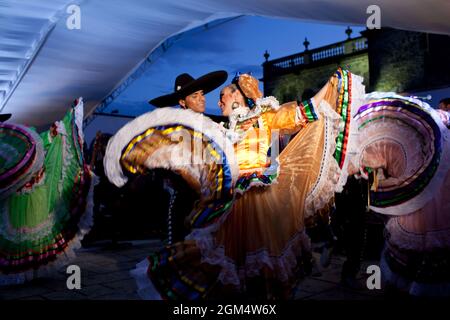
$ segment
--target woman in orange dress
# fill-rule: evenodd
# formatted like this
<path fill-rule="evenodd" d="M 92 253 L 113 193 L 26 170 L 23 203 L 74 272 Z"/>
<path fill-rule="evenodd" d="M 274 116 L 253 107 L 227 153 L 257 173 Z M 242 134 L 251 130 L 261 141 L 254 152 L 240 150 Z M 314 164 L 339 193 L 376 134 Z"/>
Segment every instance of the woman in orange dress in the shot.
<path fill-rule="evenodd" d="M 219 104 L 224 115 L 231 117 L 228 128 L 221 127 L 202 116 L 185 110 L 163 109 L 146 114 L 122 128 L 109 144 L 105 162 L 106 172 L 112 182 L 125 183 L 122 167 L 129 173 L 138 173 L 153 168 L 164 166 L 182 175 L 199 194 L 199 199 L 187 221 L 193 230 L 184 241 L 168 246 L 140 263 L 132 273 L 136 277 L 141 297 L 153 299 L 208 299 L 234 297 L 238 294 L 251 298 L 289 298 L 304 264 L 311 260 L 310 243 L 305 231 L 305 221 L 330 206 L 335 191 L 339 188 L 342 169 L 347 163 L 345 157 L 350 136 L 346 132 L 349 122 L 341 121 L 343 113 L 349 119 L 364 93 L 361 78 L 339 68 L 321 91 L 310 101 L 288 103 L 280 106 L 274 97 L 263 98 L 256 79 L 246 74 L 235 77 L 232 85 L 223 89 Z M 180 157 L 174 157 L 174 150 L 182 150 L 191 160 L 195 160 L 191 142 L 200 138 L 201 151 L 215 161 L 200 161 L 180 162 Z M 278 156 L 278 133 L 298 133 Z M 183 139 L 177 140 L 174 135 L 183 129 Z M 338 141 L 342 141 L 340 152 L 336 152 Z"/>

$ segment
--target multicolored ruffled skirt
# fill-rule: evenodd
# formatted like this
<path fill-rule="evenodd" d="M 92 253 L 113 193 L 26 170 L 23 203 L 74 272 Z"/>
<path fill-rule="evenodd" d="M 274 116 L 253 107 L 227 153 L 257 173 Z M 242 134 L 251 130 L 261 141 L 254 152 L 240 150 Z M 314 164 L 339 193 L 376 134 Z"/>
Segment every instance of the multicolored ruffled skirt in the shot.
<path fill-rule="evenodd" d="M 39 276 L 45 276 L 55 268 L 67 263 L 75 256 L 73 250 L 80 247 L 80 240 L 89 230 L 92 224 L 92 211 L 89 202 L 92 184 L 92 173 L 84 162 L 82 125 L 83 117 L 83 104 L 80 97 L 62 120 L 53 124 L 50 130 L 37 135 L 33 129 L 6 123 L 0 124 L 0 160 L 2 164 L 0 175 L 0 284 L 4 285 L 21 283 Z"/>
<path fill-rule="evenodd" d="M 336 92 L 336 97 L 341 97 L 339 111 L 325 101 L 314 107 L 316 116 L 299 132 L 279 155 L 279 175 L 270 183 L 256 184 L 243 192 L 236 192 L 235 188 L 240 178 L 232 145 L 223 129 L 202 115 L 191 111 L 169 108 L 160 109 L 144 115 L 126 125 L 113 137 L 108 146 L 105 158 L 105 169 L 109 180 L 119 186 L 125 184 L 128 174 L 140 174 L 150 169 L 164 167 L 179 173 L 199 195 L 196 207 L 186 218 L 193 229 L 183 242 L 168 246 L 140 263 L 131 273 L 136 277 L 140 295 L 148 299 L 179 299 L 183 300 L 237 298 L 289 298 L 300 277 L 311 258 L 310 241 L 305 232 L 305 221 L 322 209 L 329 206 L 339 185 L 341 168 L 335 154 L 337 141 L 344 140 L 346 148 L 349 138 L 341 124 L 342 118 L 341 113 L 351 114 L 353 88 L 362 97 L 361 78 L 356 76 L 352 86 L 350 73 L 344 72 L 337 87 L 342 89 L 342 93 Z M 207 162 L 197 161 L 196 142 L 203 158 L 210 158 L 215 161 Z M 344 157 L 346 150 L 341 149 L 339 158 Z M 327 89 L 332 91 L 337 89 L 327 85 Z M 180 162 L 187 155 L 187 162 Z"/>
<path fill-rule="evenodd" d="M 381 262 L 383 277 L 386 283 L 405 293 L 416 296 L 450 296 L 450 278 L 448 274 L 450 258 L 450 135 L 445 118 L 441 113 L 418 99 L 400 96 L 392 93 L 375 92 L 367 96 L 367 101 L 359 110 L 355 118 L 359 133 L 358 158 L 354 166 L 361 169 L 363 175 L 368 167 L 375 173 L 375 183 L 370 193 L 371 209 L 382 214 L 391 216 L 386 226 L 387 236 L 386 243 Z"/>

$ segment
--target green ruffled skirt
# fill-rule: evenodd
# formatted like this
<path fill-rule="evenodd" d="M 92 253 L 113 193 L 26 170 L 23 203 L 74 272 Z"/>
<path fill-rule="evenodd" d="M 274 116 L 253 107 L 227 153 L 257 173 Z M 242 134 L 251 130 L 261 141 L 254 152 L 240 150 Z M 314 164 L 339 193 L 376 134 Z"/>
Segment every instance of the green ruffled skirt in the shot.
<path fill-rule="evenodd" d="M 91 172 L 85 163 L 82 149 L 83 139 L 81 128 L 83 109 L 83 104 L 80 97 L 62 120 L 52 125 L 51 129 L 40 134 L 40 141 L 37 145 L 42 146 L 44 155 L 43 164 L 25 184 L 18 184 L 13 193 L 0 199 L 0 285 L 19 283 L 43 275 L 67 262 L 74 257 L 73 250 L 79 247 L 81 238 L 88 232 L 92 224 L 92 206 L 88 204 L 88 199 L 91 192 L 92 178 Z"/>

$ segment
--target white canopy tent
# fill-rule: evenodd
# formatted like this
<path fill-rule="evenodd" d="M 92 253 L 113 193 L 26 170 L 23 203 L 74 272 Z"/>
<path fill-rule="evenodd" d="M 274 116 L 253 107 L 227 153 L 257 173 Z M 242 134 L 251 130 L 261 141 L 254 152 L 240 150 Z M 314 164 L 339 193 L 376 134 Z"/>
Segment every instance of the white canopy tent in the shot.
<path fill-rule="evenodd" d="M 382 0 L 378 1 L 370 0 L 230 0 L 226 1 L 210 0 L 121 0 L 38 0 L 0 0 L 0 112 L 14 114 L 11 121 L 36 126 L 42 126 L 61 118 L 70 102 L 78 96 L 83 96 L 85 101 L 85 111 L 88 115 L 116 88 L 125 82 L 143 62 L 151 62 L 152 52 L 171 36 L 219 19 L 241 15 L 256 15 L 337 23 L 365 25 L 368 15 L 366 11 L 369 5 L 376 4 L 381 8 L 381 25 L 402 29 L 434 33 L 450 34 L 450 0 L 406 0 L 402 1 Z M 71 30 L 65 25 L 71 14 L 65 10 L 74 3 L 81 8 L 81 29 Z"/>

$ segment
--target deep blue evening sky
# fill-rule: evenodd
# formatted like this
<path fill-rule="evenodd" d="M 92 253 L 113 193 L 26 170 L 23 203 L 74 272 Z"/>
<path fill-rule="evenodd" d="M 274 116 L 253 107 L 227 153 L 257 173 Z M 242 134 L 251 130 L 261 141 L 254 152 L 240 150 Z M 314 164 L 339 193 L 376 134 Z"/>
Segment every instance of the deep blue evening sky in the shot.
<path fill-rule="evenodd" d="M 237 71 L 246 72 L 250 71 L 258 78 L 262 77 L 262 64 L 264 60 L 263 54 L 266 49 L 271 53 L 269 60 L 300 52 L 304 50 L 303 42 L 306 36 L 310 43 L 310 49 L 345 40 L 347 36 L 345 33 L 346 25 L 337 25 L 313 23 L 290 20 L 245 16 L 205 29 L 193 31 L 181 37 L 173 43 L 165 53 L 159 56 L 140 78 L 132 83 L 104 112 L 110 112 L 116 109 L 120 114 L 131 115 L 138 115 L 153 109 L 147 102 L 150 99 L 163 94 L 169 93 L 173 90 L 174 80 L 178 74 L 186 72 L 196 78 L 208 72 L 223 69 L 229 73 L 228 83 Z M 215 90 L 207 95 L 206 113 L 216 114 L 220 113 L 217 103 L 219 90 Z M 352 37 L 357 37 L 364 27 L 352 26 L 353 32 Z"/>

